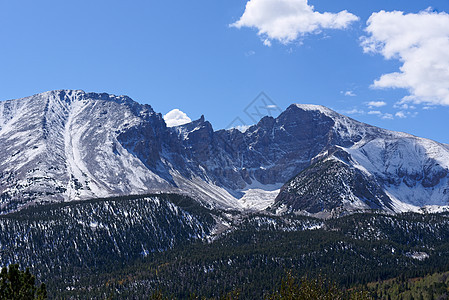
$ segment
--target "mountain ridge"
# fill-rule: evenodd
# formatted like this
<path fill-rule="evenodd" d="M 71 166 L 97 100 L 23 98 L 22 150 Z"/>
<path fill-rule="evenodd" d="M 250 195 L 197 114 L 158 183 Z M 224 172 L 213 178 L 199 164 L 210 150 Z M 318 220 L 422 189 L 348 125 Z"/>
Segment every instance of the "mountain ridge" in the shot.
<path fill-rule="evenodd" d="M 306 104 L 292 104 L 277 117 L 265 117 L 244 132 L 234 129 L 216 131 L 204 116 L 187 124 L 168 128 L 160 113 L 154 112 L 150 105 L 142 105 L 126 96 L 116 96 L 103 93 L 87 93 L 80 90 L 56 90 L 19 99 L 0 102 L 0 141 L 4 150 L 0 156 L 0 213 L 13 211 L 33 203 L 66 201 L 154 192 L 170 192 L 190 195 L 208 207 L 243 210 L 247 209 L 260 210 L 275 204 L 276 191 L 308 167 L 336 152 L 345 157 L 347 166 L 362 176 L 373 180 L 391 201 L 391 207 L 384 205 L 379 208 L 396 212 L 414 210 L 427 205 L 449 205 L 449 146 L 405 133 L 391 131 L 362 123 L 323 106 Z M 332 210 L 324 210 L 318 213 L 333 214 Z M 296 195 L 296 203 L 305 200 Z"/>

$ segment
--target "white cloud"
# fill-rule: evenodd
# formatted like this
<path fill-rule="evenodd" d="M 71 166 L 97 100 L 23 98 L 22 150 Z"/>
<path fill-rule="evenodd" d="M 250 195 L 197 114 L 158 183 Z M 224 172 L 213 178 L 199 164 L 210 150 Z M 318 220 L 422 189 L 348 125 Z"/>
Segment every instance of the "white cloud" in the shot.
<path fill-rule="evenodd" d="M 178 109 L 173 109 L 165 115 L 163 117 L 168 127 L 172 127 L 182 125 L 191 122 L 191 119 L 183 112 Z"/>
<path fill-rule="evenodd" d="M 392 114 L 388 113 L 384 113 L 378 110 L 372 110 L 367 112 L 368 115 L 373 115 L 377 116 L 382 119 L 394 119 L 394 116 Z"/>
<path fill-rule="evenodd" d="M 247 131 L 251 126 L 249 125 L 240 125 L 238 126 L 232 127 L 238 130 L 243 133 Z"/>
<path fill-rule="evenodd" d="M 250 51 L 245 52 L 245 56 L 248 57 L 255 55 L 257 53 L 253 50 L 248 50 Z"/>
<path fill-rule="evenodd" d="M 340 92 L 346 96 L 348 96 L 353 97 L 357 95 L 352 91 L 350 90 L 348 91 L 342 91 Z"/>
<path fill-rule="evenodd" d="M 434 105 L 449 105 L 449 14 L 444 12 L 440 13 L 433 12 L 428 9 L 417 14 L 405 14 L 400 11 L 387 12 L 383 11 L 372 14 L 368 21 L 366 31 L 369 36 L 362 38 L 362 45 L 365 53 L 380 53 L 387 59 L 397 59 L 403 63 L 398 72 L 389 73 L 383 75 L 372 84 L 374 88 L 403 88 L 408 90 L 409 94 L 401 100 L 400 104 L 410 102 L 418 104 L 422 103 Z"/>
<path fill-rule="evenodd" d="M 396 108 L 404 110 L 410 110 L 408 109 L 412 110 L 416 109 L 416 107 L 412 105 L 410 105 L 406 103 L 398 103 L 393 106 L 395 108 Z"/>
<path fill-rule="evenodd" d="M 391 119 L 389 120 L 394 119 L 393 115 L 389 113 L 384 113 L 386 114 L 382 114 L 381 117 L 383 119 Z"/>
<path fill-rule="evenodd" d="M 405 118 L 412 117 L 416 117 L 418 114 L 418 112 L 414 111 L 415 112 L 405 111 L 400 111 L 396 112 L 395 116 L 402 119 Z"/>
<path fill-rule="evenodd" d="M 270 40 L 266 39 L 263 41 L 263 44 L 266 46 L 271 47 L 272 44 Z"/>
<path fill-rule="evenodd" d="M 369 111 L 368 114 L 371 115 L 382 115 L 382 112 L 380 111 Z"/>
<path fill-rule="evenodd" d="M 345 110 L 339 111 L 343 114 L 350 115 L 361 115 L 365 114 L 365 111 L 354 108 L 354 109 L 349 110 Z"/>
<path fill-rule="evenodd" d="M 383 101 L 370 101 L 372 102 L 368 102 L 367 104 L 370 108 L 375 107 L 382 107 L 387 105 L 387 103 Z"/>
<path fill-rule="evenodd" d="M 396 113 L 395 116 L 401 118 L 406 118 L 407 117 L 405 113 L 402 111 L 400 111 Z"/>
<path fill-rule="evenodd" d="M 266 46 L 271 46 L 271 40 L 277 40 L 284 44 L 294 41 L 300 37 L 312 33 L 318 33 L 323 29 L 344 29 L 348 27 L 350 23 L 358 20 L 359 18 L 345 10 L 337 13 L 332 13 L 326 12 L 322 13 L 315 11 L 313 6 L 308 4 L 308 0 L 251 0 L 247 2 L 244 13 L 238 21 L 229 26 L 239 28 L 245 27 L 258 28 L 258 35 L 262 37 Z"/>

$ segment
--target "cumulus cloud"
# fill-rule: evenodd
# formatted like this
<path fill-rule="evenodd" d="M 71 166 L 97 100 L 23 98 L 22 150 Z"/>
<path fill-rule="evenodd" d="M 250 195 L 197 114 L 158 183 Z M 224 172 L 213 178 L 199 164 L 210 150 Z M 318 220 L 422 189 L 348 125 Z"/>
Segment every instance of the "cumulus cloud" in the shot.
<path fill-rule="evenodd" d="M 266 39 L 263 41 L 263 44 L 266 46 L 271 47 L 272 44 L 270 40 Z"/>
<path fill-rule="evenodd" d="M 345 96 L 348 96 L 353 97 L 357 95 L 352 91 L 350 90 L 346 91 L 341 91 L 339 92 Z"/>
<path fill-rule="evenodd" d="M 340 113 L 347 115 L 361 115 L 365 114 L 365 111 L 363 110 L 359 110 L 361 109 L 353 108 L 355 109 L 347 110 L 341 110 Z"/>
<path fill-rule="evenodd" d="M 367 112 L 368 115 L 375 115 L 382 119 L 394 119 L 394 116 L 392 114 L 388 113 L 384 113 L 378 110 L 372 110 Z"/>
<path fill-rule="evenodd" d="M 252 126 L 248 125 L 240 125 L 238 126 L 232 127 L 238 130 L 243 133 L 244 133 Z"/>
<path fill-rule="evenodd" d="M 371 115 L 382 115 L 382 112 L 377 110 L 375 111 L 369 111 L 368 114 Z"/>
<path fill-rule="evenodd" d="M 371 108 L 375 107 L 379 108 L 377 107 L 382 107 L 387 105 L 387 103 L 383 101 L 370 101 L 372 102 L 368 102 L 367 105 Z"/>
<path fill-rule="evenodd" d="M 417 108 L 413 105 L 410 105 L 406 103 L 398 103 L 394 105 L 394 108 L 396 108 L 404 110 L 410 110 L 408 109 L 413 110 Z"/>
<path fill-rule="evenodd" d="M 322 13 L 315 11 L 313 6 L 308 4 L 308 0 L 251 0 L 247 2 L 245 10 L 241 18 L 229 26 L 239 28 L 246 27 L 257 28 L 259 37 L 261 36 L 265 45 L 271 46 L 271 40 L 277 40 L 284 44 L 291 42 L 306 34 L 317 33 L 324 29 L 345 29 L 353 22 L 358 20 L 359 18 L 345 10 L 337 13 L 326 12 Z"/>
<path fill-rule="evenodd" d="M 381 115 L 382 120 L 383 119 L 387 119 L 390 120 L 394 119 L 393 115 L 389 113 L 385 113 Z"/>
<path fill-rule="evenodd" d="M 192 122 L 191 121 L 191 120 L 185 113 L 178 109 L 173 109 L 165 115 L 163 117 L 168 127 L 172 127 L 181 125 Z"/>
<path fill-rule="evenodd" d="M 362 45 L 365 53 L 379 53 L 387 59 L 395 59 L 403 62 L 399 71 L 383 75 L 373 83 L 373 88 L 403 88 L 409 90 L 409 95 L 403 98 L 400 103 L 421 103 L 435 105 L 449 105 L 449 14 L 444 12 L 436 13 L 429 9 L 415 14 L 406 14 L 400 11 L 387 12 L 383 11 L 372 14 L 367 22 L 366 32 L 368 36 L 362 38 Z"/>
<path fill-rule="evenodd" d="M 403 111 L 399 111 L 397 112 L 396 112 L 395 116 L 402 119 L 410 117 L 416 117 L 418 114 L 418 112 Z"/>
<path fill-rule="evenodd" d="M 395 116 L 401 118 L 406 118 L 406 114 L 402 111 L 400 111 L 396 113 Z"/>

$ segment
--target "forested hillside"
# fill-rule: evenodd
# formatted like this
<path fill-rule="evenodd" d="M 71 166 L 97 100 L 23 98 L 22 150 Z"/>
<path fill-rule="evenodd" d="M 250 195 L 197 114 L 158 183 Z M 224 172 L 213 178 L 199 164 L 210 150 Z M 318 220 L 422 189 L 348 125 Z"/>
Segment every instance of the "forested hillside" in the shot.
<path fill-rule="evenodd" d="M 299 279 L 305 275 L 313 278 L 321 274 L 336 282 L 343 289 L 371 282 L 398 277 L 411 278 L 449 270 L 449 215 L 444 213 L 436 214 L 421 214 L 409 213 L 397 215 L 378 213 L 367 213 L 326 220 L 294 215 L 279 216 L 264 212 L 242 214 L 238 212 L 205 209 L 191 198 L 174 195 L 148 195 L 75 202 L 30 208 L 0 218 L 1 229 L 0 236 L 2 261 L 22 264 L 47 283 L 49 296 L 65 298 L 88 298 L 109 297 L 120 299 L 132 296 L 141 300 L 158 290 L 178 298 L 185 298 L 193 293 L 208 297 L 216 297 L 238 290 L 242 299 L 261 298 L 280 282 L 288 270 Z"/>

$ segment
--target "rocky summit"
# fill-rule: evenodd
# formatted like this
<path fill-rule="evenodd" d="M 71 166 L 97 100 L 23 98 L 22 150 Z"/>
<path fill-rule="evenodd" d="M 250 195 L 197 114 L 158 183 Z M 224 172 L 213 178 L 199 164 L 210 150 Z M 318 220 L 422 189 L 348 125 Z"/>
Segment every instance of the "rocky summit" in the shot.
<path fill-rule="evenodd" d="M 293 104 L 276 118 L 266 116 L 243 132 L 233 129 L 215 131 L 212 126 L 204 117 L 181 126 L 167 127 L 161 114 L 157 113 L 148 105 L 142 105 L 125 96 L 91 93 L 75 90 L 58 90 L 19 99 L 0 102 L 0 212 L 5 214 L 31 205 L 106 197 L 155 193 L 170 193 L 187 194 L 207 207 L 238 210 L 268 210 L 274 213 L 291 212 L 324 216 L 339 215 L 354 211 L 375 209 L 391 212 L 415 211 L 449 205 L 449 146 L 437 142 L 403 133 L 389 131 L 359 122 L 322 106 Z"/>

